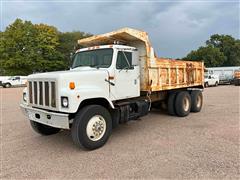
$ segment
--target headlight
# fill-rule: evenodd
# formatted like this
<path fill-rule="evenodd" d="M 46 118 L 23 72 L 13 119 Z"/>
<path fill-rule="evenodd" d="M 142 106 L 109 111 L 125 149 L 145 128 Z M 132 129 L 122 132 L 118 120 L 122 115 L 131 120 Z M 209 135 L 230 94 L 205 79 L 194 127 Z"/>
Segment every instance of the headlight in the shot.
<path fill-rule="evenodd" d="M 25 91 L 23 94 L 23 101 L 26 102 L 27 102 L 27 96 Z"/>
<path fill-rule="evenodd" d="M 69 104 L 68 99 L 68 97 L 61 97 L 61 103 L 62 107 L 67 108 Z"/>

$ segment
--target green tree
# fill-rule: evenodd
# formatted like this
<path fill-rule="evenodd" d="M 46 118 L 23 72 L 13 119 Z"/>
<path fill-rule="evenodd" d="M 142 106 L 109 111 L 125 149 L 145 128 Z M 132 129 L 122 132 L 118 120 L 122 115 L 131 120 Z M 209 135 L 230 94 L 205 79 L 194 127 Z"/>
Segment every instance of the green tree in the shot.
<path fill-rule="evenodd" d="M 58 70 L 67 68 L 67 64 L 61 52 L 57 51 L 57 47 L 59 46 L 59 42 L 58 33 L 59 33 L 55 27 L 42 24 L 36 25 L 33 24 L 29 21 L 23 21 L 20 19 L 16 19 L 16 21 L 7 27 L 5 31 L 1 33 L 0 52 L 0 56 L 2 67 L 4 74 L 9 75 L 26 75 L 30 74 L 34 72 L 40 72 Z"/>
<path fill-rule="evenodd" d="M 211 46 L 206 46 L 208 47 L 201 47 L 197 50 L 195 51 L 191 51 L 184 59 L 196 61 L 201 61 L 203 60 L 205 64 L 205 66 L 209 67 L 213 67 L 220 66 L 224 63 L 225 59 L 225 57 L 223 53 L 217 48 L 215 48 Z"/>
<path fill-rule="evenodd" d="M 225 66 L 240 66 L 240 40 L 235 40 L 232 36 L 228 35 L 223 35 L 215 34 L 211 36 L 209 40 L 206 41 L 206 43 L 209 47 L 210 46 L 217 48 L 222 52 L 223 52 L 226 58 L 225 62 L 222 64 Z"/>
<path fill-rule="evenodd" d="M 25 74 L 25 70 L 27 72 L 31 71 L 32 62 L 29 58 L 25 58 L 27 53 L 27 56 L 31 56 L 31 52 L 29 47 L 33 46 L 34 42 L 30 40 L 32 36 L 36 36 L 37 32 L 34 28 L 33 24 L 31 22 L 27 21 L 23 22 L 22 20 L 18 19 L 15 22 L 7 27 L 5 32 L 2 33 L 2 38 L 0 44 L 0 58 L 2 62 L 2 67 L 5 74 L 13 75 L 18 74 L 23 75 L 21 74 Z"/>
<path fill-rule="evenodd" d="M 225 66 L 240 66 L 240 40 L 236 39 L 229 35 L 223 35 L 215 34 L 210 37 L 210 39 L 206 41 L 206 46 L 198 48 L 197 50 L 193 51 L 192 51 L 184 58 L 182 59 L 193 60 L 203 60 L 206 66 L 209 67 L 214 66 L 212 67 Z"/>

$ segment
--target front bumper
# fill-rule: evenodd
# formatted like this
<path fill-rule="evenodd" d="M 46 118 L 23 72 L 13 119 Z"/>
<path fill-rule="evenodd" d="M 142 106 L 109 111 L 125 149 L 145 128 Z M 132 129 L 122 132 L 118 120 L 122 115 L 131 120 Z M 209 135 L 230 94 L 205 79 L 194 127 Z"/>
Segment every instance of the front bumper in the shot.
<path fill-rule="evenodd" d="M 69 115 L 67 114 L 61 113 L 51 112 L 44 110 L 33 108 L 23 104 L 20 104 L 20 106 L 23 112 L 28 118 L 30 120 L 53 127 L 57 128 L 66 129 L 70 129 L 69 124 Z"/>

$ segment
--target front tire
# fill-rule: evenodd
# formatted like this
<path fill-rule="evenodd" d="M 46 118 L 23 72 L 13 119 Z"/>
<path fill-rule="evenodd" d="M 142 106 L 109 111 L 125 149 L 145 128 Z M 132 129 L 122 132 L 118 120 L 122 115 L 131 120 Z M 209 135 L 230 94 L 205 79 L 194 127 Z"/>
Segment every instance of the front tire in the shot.
<path fill-rule="evenodd" d="M 50 135 L 58 133 L 61 129 L 48 126 L 37 122 L 33 121 L 30 120 L 30 123 L 34 131 L 42 135 Z"/>
<path fill-rule="evenodd" d="M 11 86 L 11 84 L 9 83 L 7 83 L 2 86 L 5 88 L 10 88 Z"/>
<path fill-rule="evenodd" d="M 176 96 L 175 105 L 175 109 L 176 113 L 179 117 L 183 117 L 187 116 L 190 112 L 191 108 L 191 99 L 190 94 L 186 91 L 183 91 L 179 92 Z"/>
<path fill-rule="evenodd" d="M 111 116 L 108 110 L 105 108 L 99 105 L 89 105 L 80 110 L 75 116 L 73 124 L 71 128 L 71 133 L 73 141 L 78 147 L 83 147 L 89 150 L 91 150 L 99 148 L 103 146 L 107 141 L 111 134 L 112 130 L 112 121 Z"/>

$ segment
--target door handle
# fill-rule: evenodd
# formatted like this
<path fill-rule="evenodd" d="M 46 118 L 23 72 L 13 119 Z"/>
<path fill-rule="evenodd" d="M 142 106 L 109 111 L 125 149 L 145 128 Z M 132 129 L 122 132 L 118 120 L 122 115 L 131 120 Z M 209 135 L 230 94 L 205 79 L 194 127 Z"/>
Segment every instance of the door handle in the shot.
<path fill-rule="evenodd" d="M 116 85 L 109 80 L 105 79 L 105 81 L 109 83 L 110 85 L 114 86 Z"/>

